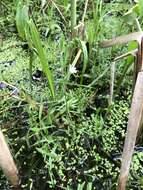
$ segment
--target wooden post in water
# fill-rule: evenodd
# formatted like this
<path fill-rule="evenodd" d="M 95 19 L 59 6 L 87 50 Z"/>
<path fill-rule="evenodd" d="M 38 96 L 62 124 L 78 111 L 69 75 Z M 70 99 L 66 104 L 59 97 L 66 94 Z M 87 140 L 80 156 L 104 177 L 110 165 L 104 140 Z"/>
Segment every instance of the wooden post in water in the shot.
<path fill-rule="evenodd" d="M 138 130 L 141 124 L 143 109 L 143 72 L 139 72 L 136 83 L 132 101 L 131 110 L 129 117 L 129 119 L 127 129 L 127 133 L 124 146 L 123 154 L 122 159 L 122 163 L 119 180 L 118 190 L 125 190 L 125 188 L 128 177 L 129 170 L 133 153 L 137 135 Z"/>
<path fill-rule="evenodd" d="M 123 148 L 122 163 L 120 173 L 118 186 L 118 190 L 125 190 L 126 184 L 128 177 L 130 167 L 136 141 L 138 132 L 140 128 L 142 125 L 143 119 L 142 121 L 143 107 L 143 36 L 142 38 L 138 48 L 137 57 L 135 65 L 134 77 L 135 86 L 133 96 L 129 118 L 127 129 L 127 134 L 125 139 L 124 150 Z"/>
<path fill-rule="evenodd" d="M 11 183 L 14 188 L 18 188 L 19 186 L 19 182 L 18 171 L 11 154 L 7 144 L 5 140 L 4 136 L 1 130 L 0 131 L 0 166 L 2 169 L 4 173 L 8 179 Z"/>
<path fill-rule="evenodd" d="M 117 45 L 125 43 L 132 41 L 137 41 L 138 43 L 138 49 L 136 55 L 136 59 L 134 71 L 134 89 L 131 107 L 128 124 L 127 127 L 127 134 L 125 140 L 124 148 L 123 150 L 122 161 L 119 179 L 118 184 L 118 190 L 125 190 L 129 172 L 130 167 L 136 141 L 138 131 L 139 131 L 140 126 L 142 126 L 143 120 L 142 116 L 143 114 L 143 32 L 141 31 L 142 32 L 138 32 L 132 33 L 128 35 L 117 37 L 117 38 L 105 41 L 100 44 L 103 47 L 110 47 L 114 45 Z"/>

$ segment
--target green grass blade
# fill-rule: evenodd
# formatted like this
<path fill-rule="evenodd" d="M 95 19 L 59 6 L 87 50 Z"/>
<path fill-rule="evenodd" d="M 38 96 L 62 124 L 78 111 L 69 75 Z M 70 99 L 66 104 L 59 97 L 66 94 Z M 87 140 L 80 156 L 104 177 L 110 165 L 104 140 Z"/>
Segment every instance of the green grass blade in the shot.
<path fill-rule="evenodd" d="M 46 54 L 42 46 L 42 45 L 39 34 L 35 25 L 31 19 L 28 23 L 29 24 L 31 39 L 35 48 L 36 48 L 41 64 L 43 71 L 45 74 L 48 80 L 50 88 L 51 94 L 53 98 L 55 97 L 54 84 L 53 75 L 52 77 L 52 72 L 51 72 L 47 61 Z"/>
<path fill-rule="evenodd" d="M 71 0 L 71 29 L 72 37 L 75 37 L 75 28 L 77 20 L 76 22 L 77 17 L 76 19 L 77 16 L 76 13 L 77 15 L 76 10 L 76 8 L 77 4 L 76 6 L 77 2 L 76 1 L 78 0 Z"/>
<path fill-rule="evenodd" d="M 122 82 L 123 84 L 123 80 L 124 80 L 127 73 L 131 67 L 133 62 L 127 62 L 125 66 L 124 67 L 123 72 L 122 70 L 122 74 L 117 83 L 118 89 L 117 87 L 117 91 L 118 93 L 121 86 Z"/>
<path fill-rule="evenodd" d="M 87 185 L 87 186 L 86 190 L 92 190 L 92 182 L 89 182 Z"/>
<path fill-rule="evenodd" d="M 27 21 L 29 20 L 28 11 L 28 7 L 26 6 L 25 5 L 22 9 L 21 5 L 22 6 L 19 2 L 17 6 L 16 19 L 16 24 L 19 35 L 23 40 L 26 40 L 26 36 L 25 31 L 27 27 L 26 24 L 27 26 Z"/>
<path fill-rule="evenodd" d="M 83 67 L 81 77 L 80 84 L 84 83 L 83 82 L 83 76 L 86 70 L 88 62 L 88 53 L 87 49 L 86 44 L 85 42 L 80 40 L 81 47 L 83 54 Z"/>
<path fill-rule="evenodd" d="M 77 190 L 83 190 L 84 188 L 85 182 L 81 183 L 83 184 L 78 184 Z"/>
<path fill-rule="evenodd" d="M 123 80 L 124 80 L 127 73 L 131 67 L 135 60 L 136 59 L 132 56 L 129 56 L 127 59 L 126 63 L 124 67 L 121 75 L 117 83 L 118 89 L 117 87 L 117 92 L 119 92 L 119 90 L 123 82 Z M 136 50 L 134 49 L 138 48 L 138 43 L 133 41 L 129 43 L 128 50 L 129 51 Z"/>

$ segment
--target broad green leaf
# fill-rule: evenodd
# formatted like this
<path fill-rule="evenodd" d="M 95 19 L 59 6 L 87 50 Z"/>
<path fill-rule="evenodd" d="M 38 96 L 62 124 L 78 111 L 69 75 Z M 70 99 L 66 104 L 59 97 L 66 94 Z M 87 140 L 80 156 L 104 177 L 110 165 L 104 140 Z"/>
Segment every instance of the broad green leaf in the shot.
<path fill-rule="evenodd" d="M 23 6 L 23 8 L 20 2 L 19 2 L 17 6 L 16 20 L 16 24 L 19 35 L 23 40 L 26 40 L 26 35 L 25 31 L 27 27 L 26 24 L 27 26 L 27 22 L 29 19 L 28 12 L 28 8 L 27 6 Z"/>
<path fill-rule="evenodd" d="M 32 41 L 33 44 L 37 51 L 41 64 L 43 70 L 48 80 L 50 88 L 51 94 L 53 98 L 55 97 L 54 84 L 52 72 L 50 70 L 48 62 L 46 56 L 46 54 L 42 46 L 42 45 L 39 34 L 35 25 L 31 19 L 28 23 L 29 25 L 30 30 L 30 34 Z"/>
<path fill-rule="evenodd" d="M 16 22 L 16 23 L 19 35 L 23 40 L 27 40 L 29 47 L 30 51 L 33 51 L 33 53 L 35 48 L 37 53 L 40 60 L 43 71 L 45 74 L 48 80 L 51 94 L 53 98 L 55 97 L 54 84 L 53 76 L 51 71 L 50 70 L 46 56 L 46 54 L 42 46 L 42 44 L 37 28 L 32 20 L 33 19 L 29 20 L 28 12 L 28 8 L 29 7 L 25 6 L 22 7 L 20 0 L 17 7 Z M 32 63 L 31 64 L 32 66 Z"/>

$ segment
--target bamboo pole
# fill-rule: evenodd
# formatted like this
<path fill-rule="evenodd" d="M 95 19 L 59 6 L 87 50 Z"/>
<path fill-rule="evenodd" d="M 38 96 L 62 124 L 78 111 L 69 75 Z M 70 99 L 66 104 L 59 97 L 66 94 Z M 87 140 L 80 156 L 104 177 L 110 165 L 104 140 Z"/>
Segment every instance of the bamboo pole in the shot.
<path fill-rule="evenodd" d="M 19 186 L 19 182 L 18 171 L 11 154 L 7 144 L 5 140 L 4 136 L 1 130 L 0 131 L 0 166 L 2 169 L 4 173 L 13 186 L 13 187 L 17 187 Z"/>
<path fill-rule="evenodd" d="M 138 43 L 138 47 L 137 51 L 133 52 L 133 56 L 136 56 L 136 59 L 134 71 L 134 83 L 135 85 L 131 107 L 127 129 L 127 135 L 126 135 L 124 147 L 123 152 L 122 161 L 119 179 L 118 184 L 118 190 L 125 190 L 129 172 L 131 162 L 135 144 L 136 142 L 137 134 L 141 125 L 142 125 L 143 121 L 142 115 L 143 115 L 143 65 L 143 32 L 141 31 L 139 32 L 135 32 L 124 36 L 120 36 L 110 40 L 103 41 L 100 45 L 100 46 L 104 48 L 114 46 L 112 45 L 117 45 L 130 42 L 131 41 L 137 41 Z M 119 57 L 119 59 L 125 56 L 129 54 L 125 54 L 125 55 Z M 118 59 L 114 59 L 117 60 L 119 60 Z"/>
<path fill-rule="evenodd" d="M 127 129 L 127 133 L 124 146 L 123 152 L 121 169 L 120 173 L 118 186 L 118 190 L 125 190 L 126 184 L 128 178 L 129 170 L 133 153 L 137 135 L 138 130 L 141 124 L 142 119 L 143 107 L 143 71 L 141 72 L 139 72 L 136 83 L 132 101 L 131 110 L 129 117 L 129 119 Z"/>
<path fill-rule="evenodd" d="M 140 45 L 143 35 L 143 32 L 135 32 L 127 35 L 116 37 L 113 39 L 107 40 L 100 43 L 100 46 L 103 48 L 111 47 L 115 45 L 119 45 L 133 41 L 137 41 L 139 44 Z"/>

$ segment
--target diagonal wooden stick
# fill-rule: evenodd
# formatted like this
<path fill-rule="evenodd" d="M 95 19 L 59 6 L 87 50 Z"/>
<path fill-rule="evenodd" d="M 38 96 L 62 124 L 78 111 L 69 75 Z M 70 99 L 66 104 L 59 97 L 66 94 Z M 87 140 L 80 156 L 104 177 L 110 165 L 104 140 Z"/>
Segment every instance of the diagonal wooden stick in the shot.
<path fill-rule="evenodd" d="M 133 97 L 130 114 L 127 129 L 127 133 L 124 146 L 122 158 L 122 163 L 120 173 L 119 181 L 118 186 L 118 190 L 125 190 L 126 185 L 126 181 L 127 181 L 133 153 L 138 131 L 143 122 L 142 118 L 143 110 L 143 38 L 142 36 L 141 43 L 141 44 L 138 49 L 137 56 L 136 70 L 137 80 L 136 80 L 134 92 Z"/>
<path fill-rule="evenodd" d="M 127 57 L 132 55 L 132 56 L 136 57 L 137 55 L 138 49 L 134 49 L 136 50 L 133 50 L 124 54 L 121 55 L 115 58 L 114 61 L 118 61 L 119 60 Z"/>
<path fill-rule="evenodd" d="M 2 169 L 4 173 L 13 186 L 14 187 L 19 187 L 19 182 L 18 171 L 11 154 L 7 144 L 3 135 L 2 131 L 0 129 L 0 166 Z"/>
<path fill-rule="evenodd" d="M 110 46 L 118 45 L 130 42 L 131 41 L 137 41 L 140 45 L 143 34 L 143 32 L 136 32 L 126 35 L 117 37 L 110 40 L 107 40 L 100 43 L 100 46 L 103 48 L 112 47 Z"/>
<path fill-rule="evenodd" d="M 127 129 L 127 133 L 124 146 L 123 154 L 122 159 L 122 163 L 119 180 L 118 186 L 118 190 L 125 190 L 126 184 L 127 178 L 128 180 L 128 175 L 132 157 L 136 140 L 138 130 L 141 124 L 142 119 L 143 107 L 143 72 L 139 72 L 136 83 L 133 97 L 129 119 Z"/>

